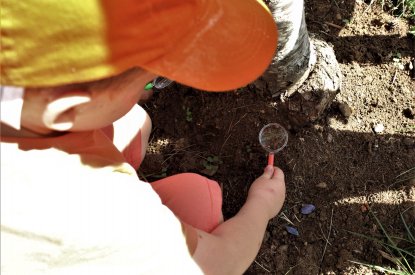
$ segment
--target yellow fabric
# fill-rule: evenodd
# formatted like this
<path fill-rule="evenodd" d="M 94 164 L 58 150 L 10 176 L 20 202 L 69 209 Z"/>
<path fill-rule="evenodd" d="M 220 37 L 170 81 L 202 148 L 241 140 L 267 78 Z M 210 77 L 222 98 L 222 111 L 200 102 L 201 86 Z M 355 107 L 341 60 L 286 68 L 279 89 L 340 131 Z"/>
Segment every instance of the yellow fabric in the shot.
<path fill-rule="evenodd" d="M 37 139 L 23 138 L 17 139 L 1 138 L 1 273 L 6 274 L 126 274 L 202 274 L 192 259 L 187 247 L 181 224 L 171 211 L 161 203 L 160 199 L 148 183 L 140 182 L 133 168 L 124 162 L 121 154 L 100 130 L 91 132 L 73 133 L 58 137 Z"/>
<path fill-rule="evenodd" d="M 277 44 L 276 25 L 269 11 L 260 0 L 116 0 L 67 0 L 63 1 L 49 0 L 1 0 L 1 85 L 32 87 L 52 86 L 90 81 L 115 75 L 132 67 L 137 66 L 184 84 L 204 90 L 221 91 L 234 89 L 253 81 L 267 68 L 274 54 Z"/>
<path fill-rule="evenodd" d="M 105 40 L 105 21 L 102 14 L 99 1 L 95 0 L 82 1 L 76 0 L 54 1 L 27 1 L 2 0 L 1 7 L 1 27 L 2 31 L 1 44 L 2 83 L 26 86 L 35 86 L 39 84 L 49 84 L 80 82 L 89 79 L 99 78 L 114 73 L 114 69 L 107 63 L 109 53 Z M 82 10 L 78 6 L 82 4 Z"/>

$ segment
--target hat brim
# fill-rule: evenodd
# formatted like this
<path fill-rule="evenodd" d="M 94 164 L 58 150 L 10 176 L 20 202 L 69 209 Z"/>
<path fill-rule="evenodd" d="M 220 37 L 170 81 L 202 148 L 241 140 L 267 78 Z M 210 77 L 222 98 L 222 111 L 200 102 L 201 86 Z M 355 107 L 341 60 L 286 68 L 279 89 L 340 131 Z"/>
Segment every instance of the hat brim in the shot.
<path fill-rule="evenodd" d="M 266 70 L 275 54 L 277 43 L 277 33 L 276 24 L 266 7 L 262 4 L 255 0 L 223 0 L 217 1 L 199 1 L 192 12 L 194 18 L 190 23 L 191 27 L 185 36 L 173 39 L 175 46 L 163 56 L 140 66 L 150 71 L 194 88 L 211 91 L 223 91 L 236 89 L 253 81 L 257 78 Z"/>

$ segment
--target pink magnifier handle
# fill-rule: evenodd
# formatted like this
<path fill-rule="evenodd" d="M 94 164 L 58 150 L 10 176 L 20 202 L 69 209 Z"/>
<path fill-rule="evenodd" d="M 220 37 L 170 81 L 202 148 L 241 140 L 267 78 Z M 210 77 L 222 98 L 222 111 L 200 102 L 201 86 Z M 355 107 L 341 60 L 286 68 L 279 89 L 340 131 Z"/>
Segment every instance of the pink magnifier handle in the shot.
<path fill-rule="evenodd" d="M 269 153 L 268 158 L 268 165 L 274 166 L 274 153 Z"/>

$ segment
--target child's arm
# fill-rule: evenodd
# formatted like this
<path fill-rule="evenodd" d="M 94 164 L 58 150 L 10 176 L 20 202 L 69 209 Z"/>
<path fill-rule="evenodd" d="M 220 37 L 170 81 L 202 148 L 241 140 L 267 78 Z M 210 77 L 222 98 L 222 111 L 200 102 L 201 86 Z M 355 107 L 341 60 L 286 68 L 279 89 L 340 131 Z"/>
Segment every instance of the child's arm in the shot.
<path fill-rule="evenodd" d="M 260 248 L 269 219 L 273 218 L 280 210 L 283 204 L 285 197 L 285 185 L 283 172 L 277 167 L 267 166 L 264 173 L 253 183 L 249 191 L 248 197 L 246 202 L 237 215 L 218 226 L 211 234 L 202 231 L 198 231 L 198 244 L 194 255 L 194 259 L 206 274 L 242 274 L 254 260 Z"/>
<path fill-rule="evenodd" d="M 112 124 L 102 129 L 105 135 L 110 139 L 120 152 L 122 152 L 128 163 L 134 167 L 134 169 L 138 169 L 145 155 L 152 126 L 150 117 L 142 107 L 136 104 L 132 108 L 129 112 Z"/>

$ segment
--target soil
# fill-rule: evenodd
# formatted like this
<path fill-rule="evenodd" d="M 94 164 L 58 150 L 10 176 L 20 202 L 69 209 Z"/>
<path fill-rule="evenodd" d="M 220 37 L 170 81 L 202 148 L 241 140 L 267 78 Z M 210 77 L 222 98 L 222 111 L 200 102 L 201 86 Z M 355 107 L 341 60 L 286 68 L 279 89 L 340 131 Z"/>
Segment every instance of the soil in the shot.
<path fill-rule="evenodd" d="M 276 122 L 289 129 L 288 145 L 275 155 L 275 162 L 285 173 L 287 192 L 286 202 L 280 214 L 270 221 L 261 249 L 246 274 L 376 274 L 376 272 L 351 262 L 355 261 L 385 266 L 394 266 L 380 251 L 381 246 L 352 232 L 374 237 L 381 236 L 382 232 L 371 213 L 375 215 L 391 235 L 402 236 L 405 230 L 400 217 L 401 212 L 408 224 L 415 225 L 415 180 L 402 180 L 400 174 L 415 166 L 415 69 L 408 64 L 415 59 L 414 40 L 407 35 L 409 23 L 405 18 L 394 17 L 389 6 L 380 7 L 380 1 L 367 2 L 346 0 L 335 1 L 315 0 L 305 2 L 306 19 L 309 32 L 333 45 L 343 75 L 342 88 L 335 100 L 316 123 L 294 130 L 281 112 L 281 102 L 251 85 L 229 93 L 207 93 L 177 84 L 156 92 L 151 100 L 144 105 L 153 121 L 153 130 L 148 151 L 139 173 L 149 181 L 181 172 L 197 172 L 221 183 L 224 201 L 223 211 L 226 218 L 235 215 L 245 201 L 249 186 L 262 172 L 267 162 L 266 151 L 259 145 L 258 134 L 265 124 Z M 306 204 L 315 204 L 316 210 L 308 215 L 301 214 L 300 208 Z M 288 233 L 286 225 L 294 226 L 299 232 L 298 236 Z"/>

